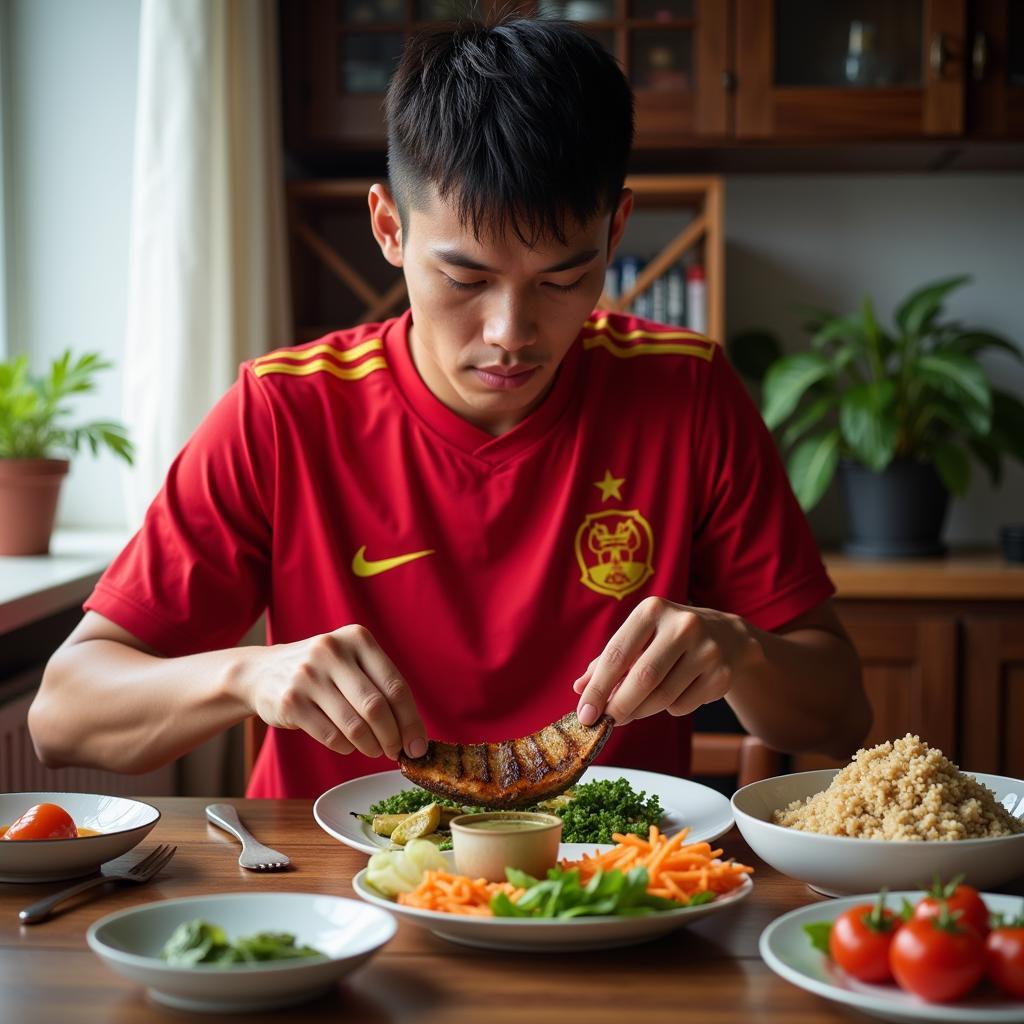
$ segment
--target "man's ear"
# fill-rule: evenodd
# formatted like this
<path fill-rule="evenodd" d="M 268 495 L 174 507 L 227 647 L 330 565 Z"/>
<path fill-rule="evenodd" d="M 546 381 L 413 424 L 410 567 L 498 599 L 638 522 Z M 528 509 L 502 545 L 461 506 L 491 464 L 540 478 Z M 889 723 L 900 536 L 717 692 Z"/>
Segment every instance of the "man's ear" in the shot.
<path fill-rule="evenodd" d="M 634 205 L 634 197 L 631 189 L 623 189 L 609 227 L 609 235 L 607 260 L 610 264 L 617 246 L 621 240 Z"/>
<path fill-rule="evenodd" d="M 402 236 L 402 227 L 396 203 L 387 186 L 378 183 L 371 186 L 368 196 L 368 202 L 370 214 L 371 229 L 385 259 L 392 265 L 399 268 L 403 266 Z"/>

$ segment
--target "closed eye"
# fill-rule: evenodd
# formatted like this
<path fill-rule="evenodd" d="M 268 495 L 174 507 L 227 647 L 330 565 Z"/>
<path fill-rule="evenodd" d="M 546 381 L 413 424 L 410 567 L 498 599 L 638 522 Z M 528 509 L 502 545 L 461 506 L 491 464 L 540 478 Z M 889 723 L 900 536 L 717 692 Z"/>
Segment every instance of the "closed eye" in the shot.
<path fill-rule="evenodd" d="M 569 293 L 574 291 L 580 287 L 586 275 L 583 275 L 575 281 L 567 285 L 560 285 L 553 282 L 544 282 L 544 286 L 559 292 L 565 293 Z"/>
<path fill-rule="evenodd" d="M 452 278 L 446 274 L 442 274 L 446 283 L 452 288 L 458 291 L 464 291 L 475 290 L 482 286 L 485 282 L 484 281 L 466 282 L 461 282 Z"/>

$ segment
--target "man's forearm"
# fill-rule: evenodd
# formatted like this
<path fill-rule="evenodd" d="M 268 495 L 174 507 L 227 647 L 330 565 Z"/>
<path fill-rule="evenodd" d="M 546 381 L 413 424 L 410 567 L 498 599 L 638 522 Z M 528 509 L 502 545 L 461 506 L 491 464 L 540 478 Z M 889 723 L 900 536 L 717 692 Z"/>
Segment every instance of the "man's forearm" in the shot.
<path fill-rule="evenodd" d="M 176 658 L 162 658 L 108 639 L 90 639 L 64 646 L 52 657 L 29 713 L 29 726 L 38 755 L 50 768 L 72 764 L 130 773 L 148 772 L 177 758 L 205 740 L 243 720 L 250 712 L 236 686 L 240 663 L 247 656 L 245 647 Z"/>
<path fill-rule="evenodd" d="M 862 687 L 859 659 L 848 639 L 819 628 L 802 628 L 781 635 L 752 629 L 760 652 L 739 675 L 726 697 L 744 728 L 778 750 L 791 753 L 814 751 L 845 760 L 850 758 L 863 741 L 871 724 L 871 711 Z"/>

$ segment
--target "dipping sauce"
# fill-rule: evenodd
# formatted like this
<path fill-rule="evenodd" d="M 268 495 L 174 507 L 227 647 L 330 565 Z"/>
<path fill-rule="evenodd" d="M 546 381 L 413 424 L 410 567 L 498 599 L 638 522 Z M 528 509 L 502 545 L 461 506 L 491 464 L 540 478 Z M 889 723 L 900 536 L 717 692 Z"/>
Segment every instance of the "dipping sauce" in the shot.
<path fill-rule="evenodd" d="M 545 822 L 523 818 L 513 818 L 498 818 L 475 821 L 468 819 L 461 822 L 462 827 L 474 829 L 500 831 L 549 828 L 549 824 Z"/>

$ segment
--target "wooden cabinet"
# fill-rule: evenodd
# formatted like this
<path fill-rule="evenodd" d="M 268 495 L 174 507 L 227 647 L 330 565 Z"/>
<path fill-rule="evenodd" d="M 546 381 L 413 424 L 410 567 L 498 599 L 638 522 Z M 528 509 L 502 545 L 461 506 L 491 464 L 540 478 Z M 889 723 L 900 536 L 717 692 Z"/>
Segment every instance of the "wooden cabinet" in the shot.
<path fill-rule="evenodd" d="M 749 0 L 529 0 L 511 4 L 493 0 L 281 0 L 286 140 L 291 152 L 308 157 L 383 152 L 385 137 L 381 107 L 386 84 L 407 36 L 441 20 L 471 14 L 482 18 L 500 9 L 574 20 L 617 57 L 636 91 L 637 155 L 662 153 L 683 147 L 722 148 L 723 152 L 774 144 L 942 139 L 1024 140 L 1024 6 L 1015 0 Z"/>
<path fill-rule="evenodd" d="M 730 66 L 729 5 L 718 0 L 542 0 L 512 4 L 491 0 L 289 0 L 281 5 L 284 67 L 286 142 L 296 152 L 314 152 L 327 149 L 374 150 L 384 148 L 385 136 L 381 106 L 388 79 L 406 38 L 436 21 L 467 15 L 486 17 L 498 8 L 573 20 L 619 59 L 636 92 L 637 146 L 655 148 L 678 146 L 695 137 L 725 137 L 731 132 L 727 76 Z"/>
<path fill-rule="evenodd" d="M 1024 777 L 1024 749 L 1016 738 L 1024 710 L 1024 567 L 1009 564 L 994 556 L 960 556 L 934 560 L 868 563 L 834 556 L 825 560 L 838 590 L 836 606 L 862 658 L 865 685 L 875 715 L 868 746 L 912 731 L 969 770 Z M 843 764 L 812 754 L 792 758 L 793 771 Z"/>
<path fill-rule="evenodd" d="M 968 32 L 969 56 L 968 89 L 968 129 L 970 137 L 990 139 L 1024 138 L 1024 6 L 1017 0 L 972 0 Z"/>
<path fill-rule="evenodd" d="M 742 139 L 886 139 L 961 135 L 964 129 L 966 0 L 859 0 L 825 5 L 807 0 L 737 0 L 735 29 L 737 50 L 736 136 Z"/>

